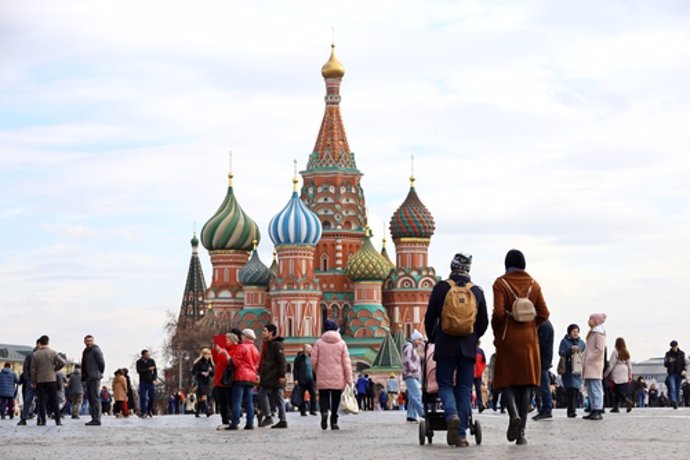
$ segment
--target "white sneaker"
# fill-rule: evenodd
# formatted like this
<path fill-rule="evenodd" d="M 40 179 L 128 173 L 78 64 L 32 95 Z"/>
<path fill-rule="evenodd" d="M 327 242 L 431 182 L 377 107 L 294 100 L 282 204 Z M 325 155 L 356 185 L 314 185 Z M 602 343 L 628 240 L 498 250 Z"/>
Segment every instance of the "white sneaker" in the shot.
<path fill-rule="evenodd" d="M 217 431 L 221 431 L 226 429 L 229 425 L 224 425 L 223 424 L 219 425 L 216 429 Z"/>

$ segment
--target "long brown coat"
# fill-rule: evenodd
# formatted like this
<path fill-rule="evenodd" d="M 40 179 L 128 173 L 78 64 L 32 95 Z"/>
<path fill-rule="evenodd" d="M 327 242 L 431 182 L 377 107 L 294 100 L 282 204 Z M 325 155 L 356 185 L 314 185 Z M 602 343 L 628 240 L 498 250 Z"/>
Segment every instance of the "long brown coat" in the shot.
<path fill-rule="evenodd" d="M 535 280 L 529 298 L 534 303 L 537 315 L 534 321 L 523 323 L 516 322 L 505 313 L 511 309 L 514 298 L 500 278 L 504 278 L 510 285 L 515 293 L 520 297 L 526 293 L 533 278 L 526 272 L 522 270 L 514 270 L 497 279 L 493 285 L 494 307 L 491 322 L 494 333 L 494 345 L 496 349 L 496 356 L 493 387 L 497 389 L 518 385 L 539 385 L 541 378 L 541 367 L 537 327 L 548 319 L 550 314 L 543 297 L 539 284 Z"/>
<path fill-rule="evenodd" d="M 125 401 L 127 398 L 127 386 L 125 377 L 122 375 L 118 375 L 113 378 L 112 387 L 115 401 Z"/>

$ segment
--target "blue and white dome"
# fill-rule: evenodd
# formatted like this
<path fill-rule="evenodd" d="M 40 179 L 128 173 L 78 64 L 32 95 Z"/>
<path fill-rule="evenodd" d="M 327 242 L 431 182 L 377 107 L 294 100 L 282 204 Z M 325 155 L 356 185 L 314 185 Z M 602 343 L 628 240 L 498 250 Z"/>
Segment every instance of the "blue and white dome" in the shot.
<path fill-rule="evenodd" d="M 297 191 L 293 191 L 292 196 L 286 206 L 276 215 L 271 220 L 269 224 L 269 235 L 271 239 L 276 246 L 285 245 L 316 245 L 320 240 L 322 233 L 322 226 L 316 214 L 310 210 L 298 196 Z"/>

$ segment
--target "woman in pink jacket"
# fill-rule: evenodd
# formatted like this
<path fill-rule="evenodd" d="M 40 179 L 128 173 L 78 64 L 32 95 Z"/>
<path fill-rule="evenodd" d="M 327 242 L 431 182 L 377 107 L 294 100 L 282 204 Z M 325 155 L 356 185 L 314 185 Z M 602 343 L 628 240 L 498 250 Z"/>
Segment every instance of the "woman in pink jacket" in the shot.
<path fill-rule="evenodd" d="M 311 359 L 313 368 L 316 375 L 316 384 L 319 391 L 319 402 L 321 413 L 321 428 L 326 431 L 327 427 L 329 408 L 331 412 L 330 422 L 332 430 L 340 430 L 337 423 L 339 405 L 342 392 L 346 385 L 351 385 L 353 381 L 351 362 L 347 345 L 340 336 L 337 323 L 331 320 L 326 320 L 324 326 L 325 331 L 313 348 Z"/>

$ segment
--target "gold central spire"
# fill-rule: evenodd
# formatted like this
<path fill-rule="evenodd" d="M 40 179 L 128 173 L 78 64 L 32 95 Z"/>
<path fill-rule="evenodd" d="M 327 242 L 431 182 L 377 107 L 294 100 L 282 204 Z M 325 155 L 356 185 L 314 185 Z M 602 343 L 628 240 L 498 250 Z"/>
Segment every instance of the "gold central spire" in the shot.
<path fill-rule="evenodd" d="M 338 60 L 335 56 L 334 50 L 335 48 L 334 42 L 331 46 L 331 54 L 329 59 L 326 64 L 323 65 L 321 71 L 323 78 L 327 79 L 332 78 L 342 78 L 345 73 L 345 68 Z"/>

